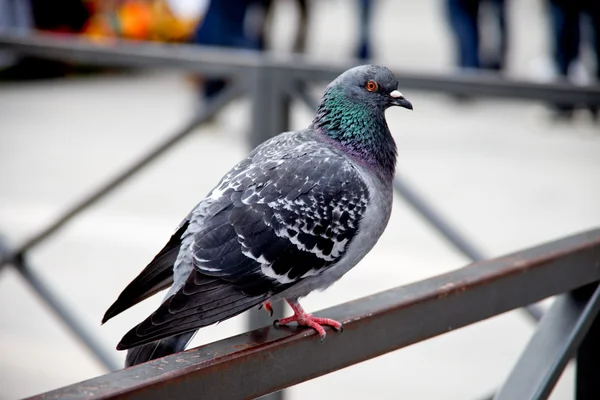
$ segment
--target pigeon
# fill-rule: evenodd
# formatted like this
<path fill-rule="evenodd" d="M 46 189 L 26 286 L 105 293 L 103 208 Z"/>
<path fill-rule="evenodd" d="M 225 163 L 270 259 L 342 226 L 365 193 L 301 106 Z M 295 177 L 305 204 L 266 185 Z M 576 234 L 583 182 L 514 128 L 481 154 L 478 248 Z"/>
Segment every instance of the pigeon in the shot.
<path fill-rule="evenodd" d="M 307 129 L 282 133 L 261 144 L 228 172 L 208 195 L 196 205 L 178 227 L 166 245 L 149 264 L 124 290 L 104 315 L 103 323 L 150 296 L 171 286 L 164 301 L 149 317 L 127 332 L 118 345 L 117 350 L 128 350 L 126 366 L 134 365 L 184 350 L 198 329 L 228 319 L 254 307 L 272 310 L 271 302 L 285 299 L 295 314 L 275 322 L 276 326 L 295 323 L 315 330 L 324 339 L 326 325 L 340 331 L 343 324 L 331 319 L 314 317 L 303 310 L 298 300 L 313 291 L 326 289 L 356 265 L 375 245 L 387 225 L 391 212 L 397 149 L 385 118 L 385 110 L 391 106 L 398 106 L 413 110 L 412 104 L 398 90 L 398 84 L 392 72 L 384 66 L 364 65 L 347 70 L 327 86 L 314 119 Z"/>

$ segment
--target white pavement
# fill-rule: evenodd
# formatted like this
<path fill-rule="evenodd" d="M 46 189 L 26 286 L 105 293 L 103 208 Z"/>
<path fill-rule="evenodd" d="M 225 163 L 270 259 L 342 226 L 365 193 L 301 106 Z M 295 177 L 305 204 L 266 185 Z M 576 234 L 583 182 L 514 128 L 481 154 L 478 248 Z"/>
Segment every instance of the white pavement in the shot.
<path fill-rule="evenodd" d="M 502 101 L 481 101 L 458 106 L 444 96 L 402 90 L 415 106 L 415 111 L 389 110 L 388 121 L 399 147 L 399 171 L 464 232 L 491 255 L 499 255 L 600 225 L 600 129 L 581 115 L 571 124 L 552 123 L 542 105 Z M 0 229 L 15 245 L 51 221 L 57 214 L 178 128 L 190 114 L 196 97 L 185 76 L 160 72 L 137 75 L 0 85 Z M 144 172 L 32 252 L 30 260 L 108 348 L 113 348 L 124 333 L 157 306 L 159 295 L 101 327 L 99 323 L 103 313 L 127 283 L 148 263 L 187 212 L 246 151 L 247 102 L 242 99 Z M 477 399 L 491 392 L 504 379 L 534 329 L 520 312 L 512 312 L 289 389 L 289 398 L 366 399 Z M 18 399 L 99 375 L 105 372 L 48 311 L 10 267 L 0 272 L 0 400 Z M 461 267 L 468 261 L 447 246 L 398 199 L 389 227 L 376 248 L 362 263 L 328 291 L 307 297 L 304 304 L 311 311 Z M 378 59 L 390 65 L 436 71 L 449 70 L 449 45 L 440 1 L 402 2 L 381 0 L 376 34 Z M 514 48 L 511 59 L 511 74 L 528 77 L 531 64 L 545 55 L 546 42 L 540 1 L 513 2 Z M 317 57 L 349 55 L 354 22 L 346 1 L 318 2 L 309 48 Z M 237 318 L 203 330 L 194 341 L 194 346 L 226 337 L 244 330 L 244 318 Z M 281 48 L 289 37 L 284 29 L 291 16 L 288 2 L 282 2 L 274 29 L 281 33 L 275 46 Z M 572 369 L 567 370 L 552 399 L 572 399 Z M 312 117 L 303 106 L 294 108 L 293 128 L 305 127 Z M 114 351 L 114 357 L 122 361 L 124 354 Z"/>

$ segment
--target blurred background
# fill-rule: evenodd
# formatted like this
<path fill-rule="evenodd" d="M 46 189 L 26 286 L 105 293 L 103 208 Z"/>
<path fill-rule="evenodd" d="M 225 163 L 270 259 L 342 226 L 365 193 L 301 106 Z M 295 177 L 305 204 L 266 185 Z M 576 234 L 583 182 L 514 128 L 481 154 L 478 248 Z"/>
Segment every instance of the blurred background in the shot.
<path fill-rule="evenodd" d="M 582 0 L 304 0 L 243 1 L 239 0 L 143 0 L 84 1 L 0 0 L 0 29 L 31 33 L 80 34 L 100 43 L 112 44 L 120 38 L 299 53 L 326 63 L 344 59 L 369 59 L 397 70 L 455 74 L 497 73 L 507 77 L 540 82 L 564 81 L 587 86 L 599 79 L 600 1 Z M 413 113 L 389 110 L 386 117 L 399 149 L 398 170 L 422 195 L 487 254 L 497 256 L 600 225 L 600 128 L 598 110 L 591 106 L 471 98 L 400 89 L 416 108 Z M 224 86 L 226 82 L 168 70 L 133 70 L 93 67 L 22 57 L 0 49 L 0 232 L 13 246 L 23 242 L 75 202 L 175 131 Z M 29 253 L 29 261 L 121 364 L 125 353 L 112 350 L 123 334 L 157 307 L 162 295 L 158 295 L 100 327 L 102 313 L 163 245 L 182 218 L 249 149 L 249 99 L 241 97 L 141 173 Z M 505 379 L 535 326 L 517 310 L 288 389 L 285 399 L 328 398 L 478 399 L 492 392 Z M 0 400 L 25 397 L 106 373 L 102 365 L 78 342 L 12 268 L 3 267 L 0 279 Z M 464 266 L 469 261 L 449 246 L 398 198 L 386 233 L 365 260 L 328 291 L 310 295 L 303 304 L 310 312 Z M 190 346 L 211 342 L 247 330 L 245 315 L 202 330 Z M 567 368 L 551 398 L 573 399 L 573 368 Z M 293 104 L 291 128 L 298 129 L 309 125 L 313 113 L 301 104 Z M 318 96 L 325 85 L 310 89 Z"/>

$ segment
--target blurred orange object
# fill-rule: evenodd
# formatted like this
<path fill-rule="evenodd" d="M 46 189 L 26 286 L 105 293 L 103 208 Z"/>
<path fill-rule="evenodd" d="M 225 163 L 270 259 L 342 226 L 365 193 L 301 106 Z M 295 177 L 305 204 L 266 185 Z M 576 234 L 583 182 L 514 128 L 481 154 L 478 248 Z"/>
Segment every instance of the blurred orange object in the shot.
<path fill-rule="evenodd" d="M 149 38 L 151 33 L 153 21 L 153 16 L 150 2 L 141 0 L 126 0 L 117 11 L 117 17 L 120 24 L 120 36 L 125 38 L 143 40 Z"/>
<path fill-rule="evenodd" d="M 154 21 L 152 32 L 154 40 L 169 41 L 187 41 L 193 34 L 199 22 L 199 19 L 184 19 L 175 15 L 169 7 L 167 0 L 157 0 L 153 2 L 152 12 L 153 10 L 153 23 Z"/>
<path fill-rule="evenodd" d="M 178 18 L 171 10 L 166 0 L 115 0 L 111 1 L 93 0 L 88 0 L 89 8 L 92 12 L 92 16 L 84 30 L 84 34 L 95 39 L 100 39 L 112 37 L 118 37 L 137 40 L 174 41 L 186 41 L 193 33 L 198 23 L 198 19 L 186 19 Z"/>

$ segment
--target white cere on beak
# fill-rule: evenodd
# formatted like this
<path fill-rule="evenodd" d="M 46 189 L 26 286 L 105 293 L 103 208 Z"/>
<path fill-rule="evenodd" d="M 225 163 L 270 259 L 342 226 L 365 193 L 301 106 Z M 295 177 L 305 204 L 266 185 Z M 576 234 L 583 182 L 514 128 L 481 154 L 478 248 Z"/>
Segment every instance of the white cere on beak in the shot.
<path fill-rule="evenodd" d="M 396 90 L 395 90 L 390 93 L 390 95 L 391 97 L 396 98 L 402 98 L 403 96 L 403 95 L 400 91 Z"/>

